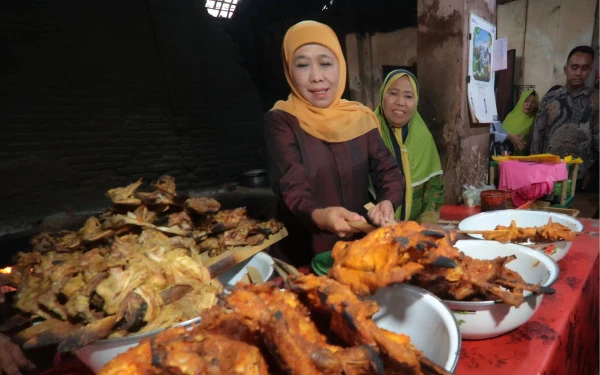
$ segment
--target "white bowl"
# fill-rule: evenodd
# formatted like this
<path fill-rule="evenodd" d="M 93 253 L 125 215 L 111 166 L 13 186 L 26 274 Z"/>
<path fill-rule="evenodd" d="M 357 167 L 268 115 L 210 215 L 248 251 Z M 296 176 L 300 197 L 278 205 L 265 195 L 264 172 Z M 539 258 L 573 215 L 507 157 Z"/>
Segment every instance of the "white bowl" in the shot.
<path fill-rule="evenodd" d="M 459 325 L 463 339 L 485 339 L 498 336 L 517 328 L 528 321 L 538 309 L 543 299 L 544 294 L 534 294 L 525 290 L 523 304 L 517 308 L 498 300 L 494 301 L 470 302 L 445 300 L 444 302 L 454 313 Z M 559 268 L 555 260 L 544 253 L 527 247 L 515 244 L 505 244 L 494 241 L 461 240 L 457 242 L 455 246 L 466 255 L 480 259 L 493 259 L 499 256 L 509 256 L 514 254 L 517 258 L 509 263 L 506 267 L 519 273 L 527 283 L 538 284 L 549 287 L 557 280 L 559 273 Z"/>
<path fill-rule="evenodd" d="M 251 258 L 244 261 L 227 270 L 218 276 L 219 281 L 226 287 L 232 287 L 239 281 L 240 281 L 247 272 L 247 267 L 250 266 L 256 268 L 265 282 L 270 279 L 274 271 L 274 262 L 271 256 L 263 252 L 259 252 Z"/>
<path fill-rule="evenodd" d="M 100 340 L 94 343 L 73 351 L 74 354 L 88 367 L 95 373 L 99 373 L 102 368 L 112 359 L 131 348 L 137 346 L 142 339 L 154 336 L 167 328 L 163 328 L 148 332 L 117 338 Z M 173 325 L 170 327 L 191 326 L 202 318 L 198 317 L 193 319 Z"/>
<path fill-rule="evenodd" d="M 457 322 L 452 313 L 439 298 L 422 288 L 406 284 L 401 284 L 379 289 L 374 295 L 366 298 L 376 301 L 380 307 L 379 312 L 373 316 L 374 322 L 380 327 L 393 332 L 409 335 L 411 342 L 431 360 L 452 373 L 458 362 L 461 345 L 461 336 Z"/>
<path fill-rule="evenodd" d="M 491 230 L 495 229 L 497 225 L 509 226 L 512 220 L 515 220 L 517 226 L 524 227 L 542 226 L 547 224 L 550 218 L 555 222 L 567 226 L 572 230 L 578 232 L 583 231 L 583 225 L 577 220 L 567 215 L 557 213 L 541 211 L 519 210 L 500 210 L 477 214 L 462 220 L 459 224 L 459 230 Z M 550 256 L 557 261 L 561 260 L 568 252 L 572 245 L 572 241 L 559 241 L 550 243 L 538 244 L 530 242 L 521 244 L 538 250 L 543 251 L 554 244 L 556 248 L 550 252 Z M 475 238 L 483 239 L 483 235 L 469 235 Z"/>

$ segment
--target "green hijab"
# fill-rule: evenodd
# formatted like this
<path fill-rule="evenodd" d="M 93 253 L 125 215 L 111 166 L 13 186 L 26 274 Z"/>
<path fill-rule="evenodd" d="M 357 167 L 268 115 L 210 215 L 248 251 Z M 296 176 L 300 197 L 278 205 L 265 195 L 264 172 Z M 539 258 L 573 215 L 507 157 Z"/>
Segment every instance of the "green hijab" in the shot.
<path fill-rule="evenodd" d="M 395 153 L 391 137 L 395 137 L 401 151 L 402 168 L 406 181 L 405 204 L 405 218 L 409 218 L 411 214 L 412 202 L 412 189 L 427 182 L 433 177 L 443 173 L 437 148 L 432 136 L 417 109 L 419 97 L 418 84 L 415 76 L 407 70 L 398 69 L 389 73 L 385 79 L 380 89 L 380 105 L 376 108 L 375 113 L 380 123 L 380 130 L 384 143 L 396 158 L 399 158 Z M 414 112 L 408 124 L 408 134 L 406 138 L 406 142 L 402 142 L 402 128 L 392 128 L 385 117 L 383 109 L 384 94 L 395 81 L 404 76 L 408 77 L 415 93 L 416 102 Z M 401 210 L 397 209 L 396 217 L 399 218 Z"/>
<path fill-rule="evenodd" d="M 525 114 L 523 111 L 523 105 L 529 96 L 534 95 L 537 101 L 537 95 L 534 90 L 528 90 L 523 92 L 516 106 L 507 116 L 502 124 L 503 128 L 507 133 L 520 135 L 524 137 L 526 142 L 528 143 L 531 128 L 535 119 L 535 112 L 530 114 Z M 514 155 L 523 155 L 523 151 L 515 151 Z"/>

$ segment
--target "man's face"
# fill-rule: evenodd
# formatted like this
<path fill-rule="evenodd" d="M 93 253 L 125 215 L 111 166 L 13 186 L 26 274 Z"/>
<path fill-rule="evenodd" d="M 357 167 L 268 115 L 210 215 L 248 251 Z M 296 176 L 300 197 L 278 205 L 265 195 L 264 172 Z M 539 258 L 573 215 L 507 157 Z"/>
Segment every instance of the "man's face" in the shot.
<path fill-rule="evenodd" d="M 572 88 L 578 88 L 583 87 L 588 76 L 591 70 L 592 60 L 592 56 L 586 53 L 578 52 L 572 55 L 564 69 L 567 79 L 567 85 Z"/>

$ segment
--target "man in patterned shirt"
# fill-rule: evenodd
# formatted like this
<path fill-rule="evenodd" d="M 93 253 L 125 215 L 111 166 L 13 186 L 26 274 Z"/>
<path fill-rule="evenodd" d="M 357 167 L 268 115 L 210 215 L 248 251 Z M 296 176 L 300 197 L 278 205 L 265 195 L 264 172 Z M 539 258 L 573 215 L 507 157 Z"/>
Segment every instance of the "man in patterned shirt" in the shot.
<path fill-rule="evenodd" d="M 562 156 L 572 155 L 574 157 L 581 157 L 584 161 L 579 170 L 578 179 L 582 179 L 590 167 L 598 158 L 599 137 L 598 110 L 598 90 L 584 87 L 586 80 L 591 71 L 595 51 L 590 46 L 580 46 L 573 49 L 569 54 L 564 70 L 567 80 L 566 85 L 558 89 L 548 92 L 542 101 L 532 130 L 530 150 L 531 154 L 549 153 Z"/>

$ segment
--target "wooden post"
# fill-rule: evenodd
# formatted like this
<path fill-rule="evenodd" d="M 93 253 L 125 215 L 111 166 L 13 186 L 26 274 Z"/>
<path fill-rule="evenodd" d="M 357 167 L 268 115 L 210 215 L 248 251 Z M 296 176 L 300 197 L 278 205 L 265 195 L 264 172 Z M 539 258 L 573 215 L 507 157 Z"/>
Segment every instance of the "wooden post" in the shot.
<path fill-rule="evenodd" d="M 564 206 L 566 202 L 567 190 L 568 182 L 568 178 L 567 180 L 564 180 L 560 183 L 562 184 L 561 189 L 561 197 L 560 202 L 561 206 Z"/>
<path fill-rule="evenodd" d="M 575 194 L 576 188 L 577 176 L 578 172 L 579 164 L 574 164 L 574 168 L 572 168 L 571 177 L 572 184 L 571 187 L 570 196 L 574 196 Z"/>

